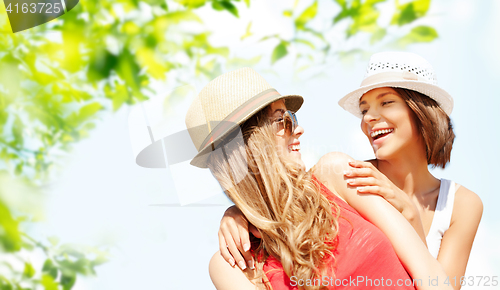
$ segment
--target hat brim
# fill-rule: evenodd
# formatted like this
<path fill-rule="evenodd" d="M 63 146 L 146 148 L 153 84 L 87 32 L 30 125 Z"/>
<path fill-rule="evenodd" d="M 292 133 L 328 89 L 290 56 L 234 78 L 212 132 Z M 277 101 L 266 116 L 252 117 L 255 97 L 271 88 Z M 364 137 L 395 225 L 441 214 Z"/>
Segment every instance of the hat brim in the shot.
<path fill-rule="evenodd" d="M 209 143 L 191 160 L 190 164 L 202 168 L 207 168 L 207 162 L 211 152 L 223 141 L 226 136 L 227 136 L 240 126 L 240 125 L 251 117 L 258 112 L 263 109 L 270 104 L 279 100 L 284 99 L 287 109 L 295 112 L 299 110 L 303 103 L 303 97 L 299 95 L 276 95 L 272 98 L 264 101 L 260 103 L 255 106 L 248 112 L 240 116 L 229 124 L 227 122 L 223 132 L 219 136 Z"/>
<path fill-rule="evenodd" d="M 363 118 L 359 108 L 359 100 L 365 93 L 376 88 L 387 87 L 391 87 L 402 88 L 417 91 L 435 100 L 448 116 L 451 114 L 453 107 L 453 99 L 450 94 L 436 85 L 409 80 L 396 80 L 392 81 L 381 82 L 361 87 L 344 96 L 338 103 L 338 104 L 347 111 L 360 118 Z"/>

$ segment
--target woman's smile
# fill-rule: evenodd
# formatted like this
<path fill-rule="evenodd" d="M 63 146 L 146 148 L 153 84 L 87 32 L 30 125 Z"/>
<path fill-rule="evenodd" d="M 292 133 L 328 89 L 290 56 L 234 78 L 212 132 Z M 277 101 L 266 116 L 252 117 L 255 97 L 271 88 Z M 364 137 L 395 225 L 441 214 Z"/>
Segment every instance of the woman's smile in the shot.
<path fill-rule="evenodd" d="M 363 115 L 361 123 L 362 130 L 368 138 L 378 159 L 384 159 L 397 152 L 414 152 L 411 146 L 415 146 L 416 142 L 412 142 L 418 139 L 419 133 L 412 111 L 401 97 L 397 93 L 394 89 L 386 87 L 374 89 L 364 94 L 360 100 L 360 110 Z"/>

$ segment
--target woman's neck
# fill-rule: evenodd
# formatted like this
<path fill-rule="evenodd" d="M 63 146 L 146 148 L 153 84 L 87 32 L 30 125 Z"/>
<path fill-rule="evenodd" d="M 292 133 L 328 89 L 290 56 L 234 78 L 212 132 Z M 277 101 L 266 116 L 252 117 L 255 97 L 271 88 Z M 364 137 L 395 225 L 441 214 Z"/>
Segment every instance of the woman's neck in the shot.
<path fill-rule="evenodd" d="M 437 187 L 440 185 L 440 181 L 437 179 L 429 172 L 426 158 L 423 158 L 417 154 L 413 155 L 409 154 L 407 156 L 403 157 L 386 160 L 377 160 L 377 168 L 385 175 L 397 186 L 410 196 L 415 196 L 413 195 L 421 196 L 433 191 Z"/>

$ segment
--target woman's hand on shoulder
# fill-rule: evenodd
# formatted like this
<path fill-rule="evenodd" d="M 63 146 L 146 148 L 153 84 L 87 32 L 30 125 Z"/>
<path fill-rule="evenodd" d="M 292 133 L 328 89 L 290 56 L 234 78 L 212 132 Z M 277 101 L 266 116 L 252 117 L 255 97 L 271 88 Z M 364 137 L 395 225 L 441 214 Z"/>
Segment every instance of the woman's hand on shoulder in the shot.
<path fill-rule="evenodd" d="M 356 188 L 358 194 L 373 194 L 381 196 L 399 211 L 410 222 L 415 219 L 420 219 L 418 211 L 415 205 L 406 193 L 395 185 L 393 182 L 377 169 L 371 162 L 357 161 L 351 161 L 348 165 L 352 168 L 345 172 L 346 181 L 348 185 Z"/>
<path fill-rule="evenodd" d="M 253 225 L 249 224 L 242 212 L 235 206 L 231 206 L 226 211 L 221 221 L 218 234 L 219 240 L 220 253 L 224 260 L 234 267 L 236 263 L 243 271 L 247 268 L 254 269 L 254 260 L 250 251 L 251 244 L 250 241 L 249 232 L 251 231 L 254 236 L 260 239 L 260 234 L 256 228 Z"/>

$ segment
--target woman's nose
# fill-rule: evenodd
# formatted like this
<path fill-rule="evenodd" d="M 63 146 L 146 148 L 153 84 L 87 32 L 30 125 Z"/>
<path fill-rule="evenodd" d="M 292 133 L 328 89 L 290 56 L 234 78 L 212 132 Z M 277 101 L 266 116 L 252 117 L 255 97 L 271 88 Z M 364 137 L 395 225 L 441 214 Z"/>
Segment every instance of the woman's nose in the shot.
<path fill-rule="evenodd" d="M 304 132 L 304 128 L 299 125 L 295 128 L 295 129 L 293 133 L 293 135 L 297 138 L 301 136 Z"/>
<path fill-rule="evenodd" d="M 379 113 L 375 110 L 371 109 L 372 110 L 368 110 L 363 116 L 363 120 L 365 123 L 369 123 L 373 121 L 376 121 L 380 119 L 380 117 Z"/>

